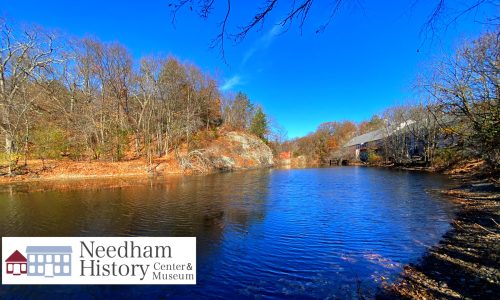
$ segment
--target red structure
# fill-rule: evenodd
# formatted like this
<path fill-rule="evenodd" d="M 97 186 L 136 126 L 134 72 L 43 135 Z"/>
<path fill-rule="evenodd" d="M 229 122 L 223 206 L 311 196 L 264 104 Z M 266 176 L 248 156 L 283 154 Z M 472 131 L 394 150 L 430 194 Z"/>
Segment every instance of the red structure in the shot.
<path fill-rule="evenodd" d="M 27 259 L 17 250 L 16 249 L 6 260 L 6 266 L 7 274 L 19 275 L 23 274 L 27 274 Z"/>
<path fill-rule="evenodd" d="M 280 153 L 279 154 L 279 159 L 290 159 L 292 155 L 291 151 L 284 151 Z"/>

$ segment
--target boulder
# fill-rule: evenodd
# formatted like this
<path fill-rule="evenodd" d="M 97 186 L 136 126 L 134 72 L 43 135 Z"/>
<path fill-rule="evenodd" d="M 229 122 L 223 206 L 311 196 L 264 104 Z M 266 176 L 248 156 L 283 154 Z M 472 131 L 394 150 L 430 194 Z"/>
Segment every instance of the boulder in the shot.
<path fill-rule="evenodd" d="M 228 132 L 212 142 L 204 151 L 204 155 L 211 163 L 214 169 L 227 171 L 234 170 L 260 168 L 270 167 L 274 165 L 274 157 L 271 149 L 259 138 L 251 134 L 240 132 Z"/>

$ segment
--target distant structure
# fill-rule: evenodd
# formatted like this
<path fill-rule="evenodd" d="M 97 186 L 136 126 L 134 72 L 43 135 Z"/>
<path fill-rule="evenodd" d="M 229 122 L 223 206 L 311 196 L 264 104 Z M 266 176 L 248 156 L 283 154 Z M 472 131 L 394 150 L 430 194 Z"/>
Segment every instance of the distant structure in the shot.
<path fill-rule="evenodd" d="M 348 148 L 349 153 L 354 153 L 355 160 L 367 161 L 368 157 L 368 149 L 380 149 L 383 145 L 383 141 L 387 136 L 386 132 L 383 128 L 378 130 L 372 131 L 355 137 L 351 139 L 348 143 L 344 145 L 344 148 Z"/>
<path fill-rule="evenodd" d="M 383 150 L 385 139 L 394 135 L 398 134 L 406 127 L 415 123 L 413 120 L 408 120 L 396 126 L 387 127 L 366 133 L 353 138 L 344 145 L 344 149 L 347 149 L 349 156 L 354 157 L 354 160 L 367 161 L 368 159 L 369 150 L 376 154 L 380 154 Z M 421 150 L 416 145 L 419 141 L 415 141 L 412 136 L 406 143 L 408 146 L 408 154 L 409 156 L 411 151 L 413 155 Z"/>
<path fill-rule="evenodd" d="M 284 168 L 290 168 L 292 163 L 292 152 L 290 151 L 283 151 L 278 154 L 278 161 L 281 167 Z"/>
<path fill-rule="evenodd" d="M 283 160 L 287 159 L 291 159 L 292 155 L 291 151 L 282 151 L 284 152 L 280 152 L 278 156 L 279 156 L 279 159 Z"/>

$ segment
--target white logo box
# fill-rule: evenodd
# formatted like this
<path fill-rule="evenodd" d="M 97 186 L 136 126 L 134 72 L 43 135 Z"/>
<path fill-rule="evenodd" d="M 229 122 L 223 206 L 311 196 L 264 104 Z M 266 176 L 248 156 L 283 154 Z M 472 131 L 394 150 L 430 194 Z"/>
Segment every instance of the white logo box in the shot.
<path fill-rule="evenodd" d="M 17 284 L 21 285 L 32 284 L 196 284 L 196 237 L 2 237 L 2 284 Z"/>

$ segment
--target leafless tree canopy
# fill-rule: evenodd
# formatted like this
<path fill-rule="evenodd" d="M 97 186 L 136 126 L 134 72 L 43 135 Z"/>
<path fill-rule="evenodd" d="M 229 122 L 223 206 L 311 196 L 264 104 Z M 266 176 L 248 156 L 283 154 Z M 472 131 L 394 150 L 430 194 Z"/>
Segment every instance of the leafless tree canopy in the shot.
<path fill-rule="evenodd" d="M 311 20 L 316 27 L 315 32 L 320 33 L 326 29 L 337 14 L 348 5 L 362 9 L 362 0 L 331 0 L 327 1 L 309 0 L 295 0 L 291 1 L 269 0 L 258 1 L 255 13 L 251 15 L 246 23 L 236 23 L 235 31 L 230 31 L 229 24 L 232 10 L 236 5 L 235 1 L 227 0 L 179 0 L 169 3 L 172 14 L 172 22 L 175 22 L 177 14 L 183 9 L 196 12 L 198 16 L 204 19 L 208 19 L 217 7 L 226 10 L 219 22 L 219 33 L 215 36 L 210 45 L 213 48 L 218 48 L 223 59 L 225 59 L 225 41 L 230 40 L 238 42 L 244 39 L 250 31 L 262 29 L 266 21 L 274 12 L 279 11 L 273 18 L 279 20 L 275 23 L 287 30 L 295 21 L 301 33 L 312 9 L 317 9 L 329 12 L 324 20 Z M 496 12 L 500 5 L 499 0 L 466 0 L 461 2 L 449 0 L 432 0 L 434 5 L 426 20 L 422 20 L 422 35 L 424 41 L 455 23 L 468 14 L 472 14 L 483 8 L 491 9 L 491 15 L 485 20 L 476 21 L 495 25 L 499 25 L 499 18 Z M 409 10 L 423 3 L 419 0 L 408 0 Z"/>
<path fill-rule="evenodd" d="M 241 92 L 235 97 L 221 94 L 216 79 L 190 63 L 184 63 L 173 57 L 145 56 L 136 62 L 124 46 L 118 43 L 105 43 L 93 38 L 75 39 L 71 41 L 57 36 L 37 27 L 12 26 L 0 19 L 0 138 L 5 141 L 5 151 L 0 152 L 0 174 L 11 174 L 20 159 L 24 158 L 24 167 L 29 159 L 42 159 L 68 157 L 73 159 L 122 160 L 126 157 L 146 158 L 151 165 L 153 158 L 194 151 L 204 142 L 216 137 L 220 129 L 226 129 L 248 131 L 254 112 L 252 102 Z"/>
<path fill-rule="evenodd" d="M 448 117 L 447 128 L 463 138 L 462 144 L 471 152 L 482 156 L 492 164 L 500 165 L 500 36 L 500 32 L 496 32 L 488 33 L 472 43 L 464 45 L 453 57 L 439 62 L 436 66 L 433 74 L 425 82 L 422 86 L 433 101 L 433 105 L 441 112 Z M 448 126 L 452 123 L 456 126 Z"/>

